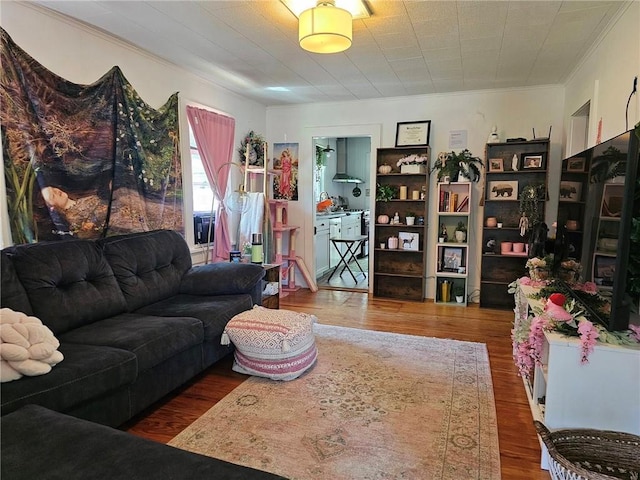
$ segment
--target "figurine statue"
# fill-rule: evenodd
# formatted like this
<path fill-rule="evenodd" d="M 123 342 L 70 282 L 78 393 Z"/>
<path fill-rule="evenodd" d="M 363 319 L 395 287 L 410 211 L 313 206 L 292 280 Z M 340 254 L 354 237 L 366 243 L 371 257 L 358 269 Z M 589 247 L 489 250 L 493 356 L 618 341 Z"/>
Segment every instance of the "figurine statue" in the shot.
<path fill-rule="evenodd" d="M 445 244 L 448 240 L 448 235 L 446 227 L 443 223 L 441 226 L 441 231 L 440 238 L 441 236 L 444 240 L 443 241 Z"/>
<path fill-rule="evenodd" d="M 500 141 L 499 134 L 498 136 L 497 130 L 497 126 L 493 124 L 492 130 L 488 138 L 487 143 L 499 143 Z"/>
<path fill-rule="evenodd" d="M 513 154 L 515 155 L 512 158 L 512 170 L 514 171 L 518 171 L 518 158 L 517 154 Z"/>
<path fill-rule="evenodd" d="M 525 213 L 523 212 L 519 222 L 520 236 L 524 237 L 529 227 L 529 220 Z"/>
<path fill-rule="evenodd" d="M 400 222 L 399 216 L 398 212 L 395 212 L 395 214 L 393 218 L 393 224 L 399 224 Z"/>

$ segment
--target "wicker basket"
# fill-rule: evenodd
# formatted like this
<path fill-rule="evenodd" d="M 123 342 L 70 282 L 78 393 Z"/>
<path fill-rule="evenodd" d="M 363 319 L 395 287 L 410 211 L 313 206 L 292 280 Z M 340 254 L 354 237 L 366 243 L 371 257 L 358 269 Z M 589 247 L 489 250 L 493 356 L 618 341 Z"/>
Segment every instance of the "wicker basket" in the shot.
<path fill-rule="evenodd" d="M 610 480 L 614 479 L 639 480 L 640 468 L 640 437 L 632 434 L 619 432 L 589 429 L 567 429 L 551 432 L 540 422 L 534 421 L 537 430 L 549 452 L 549 463 L 551 478 L 559 480 Z"/>

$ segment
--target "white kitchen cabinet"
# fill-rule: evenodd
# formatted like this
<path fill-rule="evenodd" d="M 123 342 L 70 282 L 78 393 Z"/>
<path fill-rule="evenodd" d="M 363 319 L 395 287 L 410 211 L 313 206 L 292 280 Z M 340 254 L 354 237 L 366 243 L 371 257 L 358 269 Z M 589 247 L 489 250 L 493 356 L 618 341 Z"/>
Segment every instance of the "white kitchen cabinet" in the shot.
<path fill-rule="evenodd" d="M 320 277 L 328 271 L 330 267 L 329 263 L 330 253 L 330 226 L 328 218 L 324 220 L 318 219 L 315 224 L 316 230 L 316 278 Z"/>

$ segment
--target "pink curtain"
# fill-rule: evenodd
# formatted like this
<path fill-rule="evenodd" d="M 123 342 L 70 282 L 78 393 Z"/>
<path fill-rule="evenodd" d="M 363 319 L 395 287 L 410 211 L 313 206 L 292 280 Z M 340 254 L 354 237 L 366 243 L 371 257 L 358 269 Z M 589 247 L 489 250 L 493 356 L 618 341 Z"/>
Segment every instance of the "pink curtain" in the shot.
<path fill-rule="evenodd" d="M 231 162 L 232 158 L 235 127 L 235 119 L 206 110 L 187 105 L 187 116 L 193 132 L 196 143 L 208 180 L 219 203 L 215 218 L 213 262 L 228 261 L 231 245 L 227 213 L 223 202 L 228 182 L 228 169 L 220 169 L 224 164 Z M 217 174 L 219 170 L 226 173 L 217 178 Z"/>

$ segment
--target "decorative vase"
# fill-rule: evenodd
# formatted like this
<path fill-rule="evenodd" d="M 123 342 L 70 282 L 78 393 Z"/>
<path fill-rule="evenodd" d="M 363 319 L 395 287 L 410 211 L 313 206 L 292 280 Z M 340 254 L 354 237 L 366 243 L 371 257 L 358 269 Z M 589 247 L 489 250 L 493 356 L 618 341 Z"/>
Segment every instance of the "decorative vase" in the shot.
<path fill-rule="evenodd" d="M 400 166 L 401 172 L 401 173 L 406 174 L 422 174 L 426 173 L 425 165 L 423 164 L 404 164 Z"/>
<path fill-rule="evenodd" d="M 398 247 L 398 237 L 390 237 L 388 240 L 388 248 L 391 249 L 397 249 Z"/>
<path fill-rule="evenodd" d="M 549 277 L 549 271 L 547 268 L 539 267 L 535 267 L 535 268 L 529 270 L 530 277 L 532 280 L 537 281 L 543 281 L 548 279 Z"/>
<path fill-rule="evenodd" d="M 415 217 L 406 216 L 406 225 L 410 226 L 413 225 L 414 225 L 415 219 Z"/>
<path fill-rule="evenodd" d="M 451 282 L 447 280 L 443 280 L 441 284 L 441 300 L 444 302 L 448 302 L 450 301 L 451 289 Z"/>
<path fill-rule="evenodd" d="M 384 164 L 386 165 L 382 165 L 378 168 L 378 172 L 381 174 L 388 174 L 392 171 L 392 167 L 391 166 Z"/>
<path fill-rule="evenodd" d="M 456 295 L 455 298 L 457 303 L 463 303 L 464 301 L 464 296 L 462 295 Z"/>
<path fill-rule="evenodd" d="M 464 243 L 466 240 L 466 232 L 458 230 L 457 229 L 454 233 L 456 240 L 459 243 Z"/>
<path fill-rule="evenodd" d="M 579 226 L 578 221 L 576 220 L 567 220 L 566 222 L 566 226 L 567 230 L 574 231 L 578 230 Z"/>
<path fill-rule="evenodd" d="M 491 228 L 495 228 L 497 225 L 497 218 L 495 217 L 488 217 L 485 223 L 487 227 Z"/>
<path fill-rule="evenodd" d="M 573 270 L 569 269 L 561 268 L 558 271 L 558 277 L 559 279 L 564 281 L 569 284 L 574 284 L 577 280 L 577 272 Z"/>
<path fill-rule="evenodd" d="M 377 223 L 382 224 L 388 224 L 390 219 L 388 215 L 379 215 L 377 218 Z"/>

